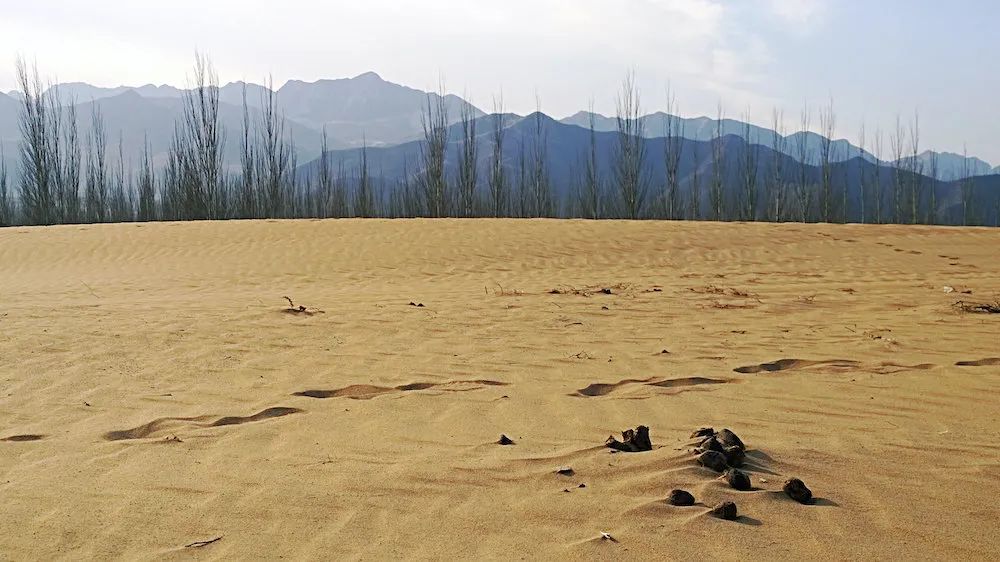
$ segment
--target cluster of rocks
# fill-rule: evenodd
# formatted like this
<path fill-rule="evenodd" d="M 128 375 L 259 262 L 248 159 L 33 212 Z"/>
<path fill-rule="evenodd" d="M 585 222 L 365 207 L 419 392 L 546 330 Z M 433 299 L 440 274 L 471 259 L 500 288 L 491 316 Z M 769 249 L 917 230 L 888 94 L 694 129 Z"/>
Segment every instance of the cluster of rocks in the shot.
<path fill-rule="evenodd" d="M 741 491 L 748 491 L 753 489 L 750 477 L 742 470 L 746 457 L 746 446 L 735 433 L 728 429 L 716 431 L 712 428 L 704 427 L 695 431 L 691 437 L 700 441 L 694 450 L 698 464 L 723 475 L 721 476 L 731 488 Z M 813 500 L 811 491 L 799 478 L 791 478 L 786 481 L 783 487 L 784 493 L 792 499 L 803 504 L 811 504 Z M 724 501 L 711 509 L 710 514 L 721 519 L 735 520 L 739 517 L 736 504 L 731 501 Z M 685 490 L 676 489 L 671 491 L 667 499 L 668 503 L 677 506 L 691 506 L 695 504 L 695 497 Z"/>
<path fill-rule="evenodd" d="M 732 488 L 741 491 L 749 491 L 753 489 L 752 483 L 748 474 L 741 470 L 746 459 L 746 446 L 739 436 L 729 429 L 717 431 L 710 427 L 701 427 L 690 436 L 699 441 L 694 450 L 698 464 L 721 474 L 726 483 Z M 621 441 L 611 435 L 604 444 L 615 452 L 641 452 L 653 450 L 648 427 L 640 424 L 637 428 L 623 431 Z M 812 493 L 802 480 L 792 477 L 783 484 L 783 492 L 792 499 L 803 504 L 813 504 Z M 710 514 L 721 519 L 732 520 L 738 519 L 737 505 L 731 501 L 725 501 L 711 508 Z M 676 506 L 693 506 L 697 502 L 690 492 L 680 489 L 674 489 L 668 494 L 667 503 Z"/>

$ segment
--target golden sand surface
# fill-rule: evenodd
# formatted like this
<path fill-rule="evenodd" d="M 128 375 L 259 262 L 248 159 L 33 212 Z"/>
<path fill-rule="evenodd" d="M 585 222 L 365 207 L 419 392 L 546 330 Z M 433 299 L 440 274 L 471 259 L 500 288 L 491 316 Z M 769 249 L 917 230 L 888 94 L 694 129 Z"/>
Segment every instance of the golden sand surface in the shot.
<path fill-rule="evenodd" d="M 995 559 L 1000 547 L 1000 315 L 961 313 L 955 301 L 993 301 L 1000 292 L 1000 230 L 911 226 L 803 225 L 527 220 L 297 220 L 0 228 L 0 559 L 655 559 Z M 693 461 L 691 431 L 701 426 L 732 429 L 744 440 L 753 491 L 739 492 Z M 639 424 L 651 427 L 652 452 L 612 453 L 603 441 Z M 801 477 L 819 499 L 813 506 L 795 503 L 780 491 L 788 477 Z M 723 499 L 738 504 L 738 521 L 715 519 L 706 512 Z M 675 508 L 664 501 L 674 487 L 694 493 L 698 505 Z M 516 444 L 496 444 L 503 433 Z"/>

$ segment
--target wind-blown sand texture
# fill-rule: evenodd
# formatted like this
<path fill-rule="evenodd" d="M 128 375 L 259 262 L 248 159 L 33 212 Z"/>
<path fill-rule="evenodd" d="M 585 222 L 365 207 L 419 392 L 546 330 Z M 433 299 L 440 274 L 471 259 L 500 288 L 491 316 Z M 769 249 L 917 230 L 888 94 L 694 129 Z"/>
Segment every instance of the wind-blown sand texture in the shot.
<path fill-rule="evenodd" d="M 1000 551 L 1000 316 L 957 312 L 955 300 L 991 299 L 1000 292 L 1000 230 L 919 227 L 636 222 L 346 220 L 173 223 L 0 229 L 0 559 L 301 559 L 368 558 L 803 559 L 988 559 Z M 729 427 L 745 440 L 753 491 L 737 492 L 692 460 L 690 432 L 700 426 Z M 610 435 L 641 424 L 651 427 L 652 452 L 613 454 L 601 444 Z M 800 506 L 779 492 L 786 477 L 801 477 L 820 500 Z M 735 501 L 742 517 L 733 523 L 704 515 L 723 500 Z M 691 491 L 699 504 L 675 508 L 664 501 L 673 487 Z M 285 296 L 319 314 L 289 313 Z M 516 444 L 496 444 L 503 433 Z"/>

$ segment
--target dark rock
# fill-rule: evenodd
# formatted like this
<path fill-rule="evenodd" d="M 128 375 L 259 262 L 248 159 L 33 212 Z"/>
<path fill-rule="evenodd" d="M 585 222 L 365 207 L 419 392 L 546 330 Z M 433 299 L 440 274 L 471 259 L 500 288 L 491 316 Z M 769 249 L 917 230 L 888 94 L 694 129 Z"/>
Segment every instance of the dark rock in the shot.
<path fill-rule="evenodd" d="M 729 429 L 723 429 L 715 435 L 716 439 L 726 447 L 735 446 L 745 450 L 746 448 L 741 439 Z"/>
<path fill-rule="evenodd" d="M 722 443 L 718 441 L 715 437 L 709 437 L 701 442 L 698 447 L 699 451 L 715 451 L 721 453 L 725 453 L 725 449 Z"/>
<path fill-rule="evenodd" d="M 797 478 L 791 478 L 784 483 L 783 490 L 789 497 L 798 502 L 804 504 L 811 504 L 813 500 L 812 492 L 804 483 L 803 481 Z"/>
<path fill-rule="evenodd" d="M 709 427 L 702 427 L 692 433 L 691 438 L 697 438 L 710 437 L 714 436 L 715 432 L 713 428 Z"/>
<path fill-rule="evenodd" d="M 578 488 L 585 488 L 587 487 L 585 483 L 582 483 L 578 485 Z"/>
<path fill-rule="evenodd" d="M 571 476 L 575 474 L 575 470 L 568 466 L 564 466 L 557 469 L 556 473 L 562 475 L 567 476 Z"/>
<path fill-rule="evenodd" d="M 600 291 L 600 293 L 607 295 L 611 295 L 612 293 L 612 289 L 610 288 L 602 288 Z"/>
<path fill-rule="evenodd" d="M 710 512 L 712 516 L 731 521 L 738 519 L 738 513 L 736 504 L 731 501 L 725 501 L 715 506 Z"/>
<path fill-rule="evenodd" d="M 745 450 L 736 446 L 724 447 L 723 454 L 726 456 L 727 462 L 730 466 L 736 467 L 740 467 L 743 465 L 745 458 Z"/>
<path fill-rule="evenodd" d="M 515 442 L 504 434 L 502 434 L 497 442 L 498 444 L 503 445 L 511 445 L 515 444 Z"/>
<path fill-rule="evenodd" d="M 725 481 L 733 488 L 740 491 L 748 491 L 752 489 L 751 480 L 747 474 L 735 468 L 731 468 L 725 472 Z"/>
<path fill-rule="evenodd" d="M 633 452 L 652 451 L 652 446 L 649 435 L 649 428 L 646 426 L 638 426 L 635 430 L 629 429 L 622 432 L 622 441 L 619 441 L 612 436 L 607 439 L 605 445 L 612 449 L 625 452 Z"/>
<path fill-rule="evenodd" d="M 727 467 L 726 459 L 724 455 L 716 451 L 705 451 L 696 458 L 699 464 L 717 472 L 723 472 Z"/>
<path fill-rule="evenodd" d="M 695 499 L 692 494 L 684 490 L 678 489 L 673 489 L 670 493 L 667 499 L 668 503 L 675 506 L 690 506 L 694 505 Z"/>

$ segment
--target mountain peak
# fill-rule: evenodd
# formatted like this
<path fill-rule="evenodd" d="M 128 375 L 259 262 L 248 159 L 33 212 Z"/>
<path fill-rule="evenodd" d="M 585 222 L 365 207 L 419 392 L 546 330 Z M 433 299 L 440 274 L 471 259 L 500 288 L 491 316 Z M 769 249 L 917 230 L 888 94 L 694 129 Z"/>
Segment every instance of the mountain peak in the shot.
<path fill-rule="evenodd" d="M 362 81 L 373 81 L 382 82 L 384 81 L 381 76 L 377 73 L 373 71 L 369 71 L 358 75 L 351 79 L 353 80 Z"/>

